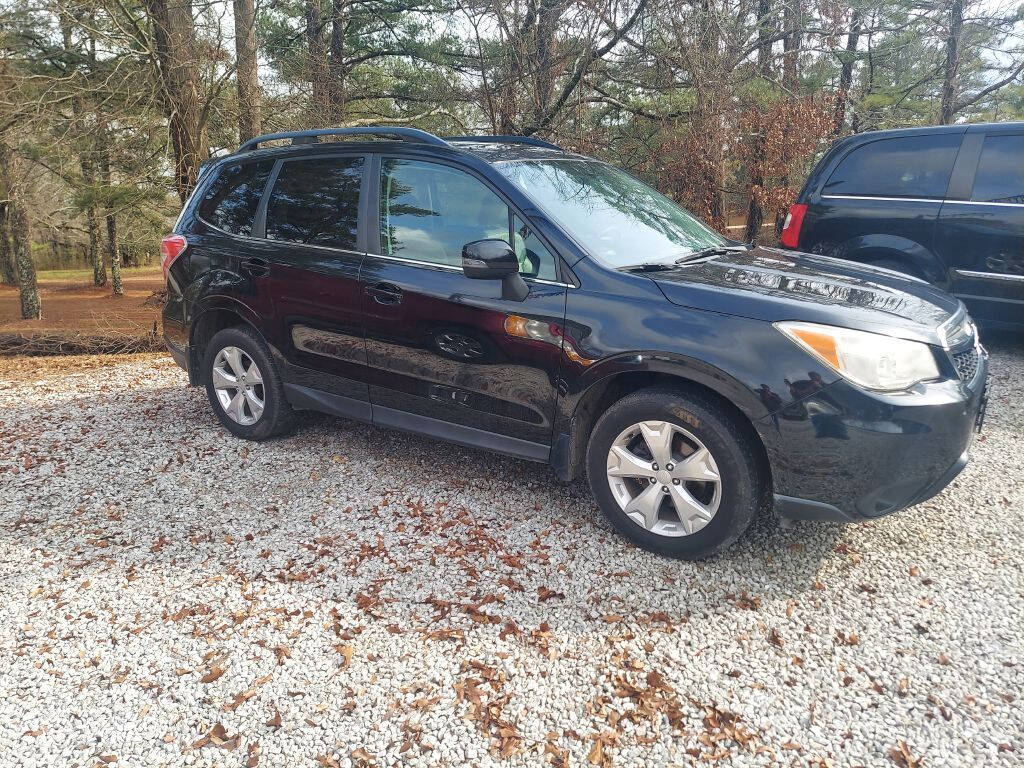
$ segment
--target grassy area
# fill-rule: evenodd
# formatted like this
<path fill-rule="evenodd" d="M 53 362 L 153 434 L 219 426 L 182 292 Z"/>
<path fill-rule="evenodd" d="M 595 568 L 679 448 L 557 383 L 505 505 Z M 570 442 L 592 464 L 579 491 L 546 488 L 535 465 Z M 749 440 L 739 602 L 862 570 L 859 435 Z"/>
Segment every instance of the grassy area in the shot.
<path fill-rule="evenodd" d="M 81 268 L 42 270 L 37 272 L 37 279 L 39 283 L 62 282 L 76 282 L 91 283 L 94 274 L 90 266 Z M 122 276 L 136 276 L 140 277 L 159 276 L 161 271 L 159 263 L 141 267 L 122 267 Z"/>

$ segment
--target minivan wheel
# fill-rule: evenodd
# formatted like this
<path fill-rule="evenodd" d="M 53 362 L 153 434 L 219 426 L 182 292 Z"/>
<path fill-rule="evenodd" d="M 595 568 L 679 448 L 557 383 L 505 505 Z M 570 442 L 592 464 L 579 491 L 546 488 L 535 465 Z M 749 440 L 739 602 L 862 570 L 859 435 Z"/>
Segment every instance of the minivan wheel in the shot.
<path fill-rule="evenodd" d="M 265 344 L 255 332 L 243 325 L 218 331 L 207 345 L 203 369 L 208 398 L 215 413 L 222 424 L 236 436 L 253 440 L 263 440 L 286 432 L 293 426 L 294 414 L 284 395 L 282 383 Z"/>
<path fill-rule="evenodd" d="M 596 422 L 587 450 L 587 469 L 591 489 L 602 511 L 617 530 L 642 547 L 658 553 L 686 559 L 706 558 L 727 547 L 746 530 L 757 514 L 762 479 L 751 443 L 734 414 L 718 403 L 694 393 L 662 388 L 637 391 L 614 403 Z"/>

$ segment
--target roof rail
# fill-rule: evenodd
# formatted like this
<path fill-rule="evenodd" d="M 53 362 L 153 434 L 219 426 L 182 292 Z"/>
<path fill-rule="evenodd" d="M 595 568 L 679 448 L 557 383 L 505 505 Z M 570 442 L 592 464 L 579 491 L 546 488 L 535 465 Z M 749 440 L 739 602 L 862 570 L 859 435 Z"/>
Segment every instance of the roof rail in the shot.
<path fill-rule="evenodd" d="M 433 134 L 418 129 L 407 127 L 377 126 L 357 126 L 274 133 L 258 136 L 241 144 L 237 152 L 245 152 L 257 149 L 261 143 L 276 140 L 291 139 L 293 145 L 315 143 L 320 136 L 371 135 L 396 137 L 406 141 L 430 144 L 436 146 L 448 146 L 447 142 Z"/>
<path fill-rule="evenodd" d="M 446 137 L 445 141 L 488 142 L 494 142 L 522 144 L 560 150 L 562 149 L 554 144 L 534 137 L 515 135 L 469 135 L 465 136 L 460 136 Z"/>

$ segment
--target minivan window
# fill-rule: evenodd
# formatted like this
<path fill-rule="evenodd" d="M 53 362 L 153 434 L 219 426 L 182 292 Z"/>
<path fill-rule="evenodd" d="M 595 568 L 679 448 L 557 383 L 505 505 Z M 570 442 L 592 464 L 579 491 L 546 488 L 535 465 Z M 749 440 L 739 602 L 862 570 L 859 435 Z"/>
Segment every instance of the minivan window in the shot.
<path fill-rule="evenodd" d="M 954 161 L 961 142 L 960 133 L 909 136 L 877 140 L 856 148 L 845 157 L 831 174 L 822 191 L 823 195 L 867 196 L 874 197 L 941 198 L 945 196 Z"/>
<path fill-rule="evenodd" d="M 1024 204 L 1024 135 L 990 135 L 986 136 L 975 178 L 972 196 L 973 201 Z"/>
<path fill-rule="evenodd" d="M 490 188 L 474 177 L 457 169 L 436 163 L 384 157 L 381 164 L 379 204 L 381 249 L 384 255 L 402 257 L 451 266 L 461 266 L 462 247 L 467 243 L 483 239 L 509 240 L 509 208 Z"/>
<path fill-rule="evenodd" d="M 225 166 L 207 190 L 198 208 L 200 218 L 222 230 L 237 235 L 250 236 L 257 209 L 273 165 L 273 160 L 255 163 L 233 164 Z"/>
<path fill-rule="evenodd" d="M 284 162 L 275 183 L 267 206 L 266 235 L 269 239 L 355 250 L 357 241 L 359 200 L 364 161 L 362 156 L 300 159 Z"/>
<path fill-rule="evenodd" d="M 568 231 L 593 256 L 614 268 L 645 262 L 669 260 L 705 248 L 725 245 L 728 241 L 708 228 L 669 199 L 624 171 L 597 161 L 556 159 L 540 161 L 508 161 L 496 163 L 497 169 L 525 192 L 556 222 Z"/>

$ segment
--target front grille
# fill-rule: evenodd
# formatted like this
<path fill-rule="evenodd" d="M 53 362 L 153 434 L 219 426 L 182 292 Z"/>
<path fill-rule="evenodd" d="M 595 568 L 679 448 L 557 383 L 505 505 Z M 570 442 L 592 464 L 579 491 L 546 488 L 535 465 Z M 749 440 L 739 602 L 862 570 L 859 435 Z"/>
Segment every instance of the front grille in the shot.
<path fill-rule="evenodd" d="M 979 353 L 976 345 L 973 347 L 960 353 L 952 353 L 950 354 L 960 379 L 966 382 L 972 381 L 978 369 L 979 359 Z"/>

